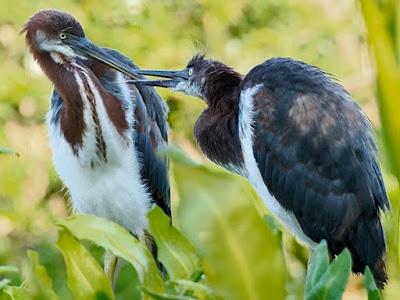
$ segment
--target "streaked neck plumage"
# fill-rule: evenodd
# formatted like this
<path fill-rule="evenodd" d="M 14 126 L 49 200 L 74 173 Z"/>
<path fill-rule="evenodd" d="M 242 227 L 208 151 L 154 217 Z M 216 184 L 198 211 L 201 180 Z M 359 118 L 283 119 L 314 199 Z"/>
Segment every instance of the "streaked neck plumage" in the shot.
<path fill-rule="evenodd" d="M 97 149 L 98 155 L 103 161 L 107 161 L 106 143 L 103 136 L 101 125 L 99 121 L 98 110 L 95 98 L 96 96 L 101 98 L 105 106 L 108 117 L 121 135 L 128 128 L 128 124 L 122 104 L 117 98 L 106 90 L 98 79 L 106 73 L 115 78 L 117 73 L 109 69 L 100 63 L 76 59 L 69 61 L 57 62 L 47 53 L 40 53 L 35 53 L 35 57 L 41 67 L 54 84 L 55 88 L 60 94 L 63 101 L 63 105 L 60 114 L 60 128 L 65 138 L 72 148 L 76 155 L 83 144 L 83 138 L 87 124 L 84 117 L 84 110 L 89 109 L 95 128 Z"/>

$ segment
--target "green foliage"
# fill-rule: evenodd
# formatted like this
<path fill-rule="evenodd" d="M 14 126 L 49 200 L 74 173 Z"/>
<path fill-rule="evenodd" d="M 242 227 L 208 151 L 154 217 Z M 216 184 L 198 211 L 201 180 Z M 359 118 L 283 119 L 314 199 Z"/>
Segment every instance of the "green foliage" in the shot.
<path fill-rule="evenodd" d="M 385 1 L 385 5 L 379 6 L 379 2 L 375 0 L 361 0 L 361 6 L 363 14 L 368 31 L 369 42 L 374 53 L 376 64 L 378 77 L 379 95 L 378 99 L 386 146 L 390 159 L 390 165 L 392 170 L 400 182 L 400 141 L 398 137 L 400 130 L 400 108 L 399 104 L 400 86 L 400 66 L 399 62 L 400 56 L 400 42 L 400 2 L 395 0 Z"/>
<path fill-rule="evenodd" d="M 29 295 L 29 294 L 27 290 L 23 287 L 8 286 L 8 287 L 4 289 L 6 295 L 8 295 L 9 299 L 14 300 L 24 300 L 33 298 Z"/>
<path fill-rule="evenodd" d="M 5 266 L 0 266 L 0 300 L 2 299 L 1 297 L 2 293 L 1 291 L 8 288 L 8 287 L 11 282 L 12 281 L 8 278 L 5 278 L 1 279 L 1 277 L 5 276 L 10 273 L 17 273 L 19 272 L 18 268 L 14 267 L 15 266 L 3 265 Z"/>
<path fill-rule="evenodd" d="M 108 250 L 132 264 L 136 271 L 142 284 L 149 289 L 153 291 L 160 292 L 164 292 L 164 285 L 155 263 L 149 250 L 131 235 L 122 227 L 108 220 L 85 215 L 71 217 L 65 220 L 59 220 L 60 226 L 64 227 L 71 231 L 77 238 L 88 240 Z"/>
<path fill-rule="evenodd" d="M 183 232 L 190 238 L 204 259 L 204 272 L 210 285 L 222 299 L 281 299 L 285 297 L 285 275 L 283 254 L 280 250 L 279 239 L 266 226 L 255 207 L 255 199 L 251 199 L 250 187 L 247 182 L 238 176 L 230 174 L 219 169 L 213 169 L 191 163 L 176 156 L 174 161 L 173 170 L 179 197 L 178 219 Z M 196 181 L 186 179 L 196 177 Z"/>
<path fill-rule="evenodd" d="M 375 60 L 377 76 L 377 96 L 384 140 L 383 147 L 386 151 L 388 162 L 388 167 L 397 179 L 397 184 L 400 184 L 400 142 L 399 138 L 400 126 L 400 102 L 399 98 L 400 86 L 400 2 L 396 0 L 387 0 L 383 1 L 371 0 L 361 0 L 361 10 L 367 30 L 367 35 L 369 44 L 374 56 Z M 389 278 L 398 277 L 400 265 L 400 220 L 399 216 L 400 208 L 400 199 L 398 190 L 391 196 L 392 214 L 388 222 L 387 233 L 389 253 L 388 258 L 388 264 L 391 268 L 389 274 Z M 366 281 L 369 297 L 378 297 L 376 292 L 367 284 L 368 275 Z M 397 264 L 396 268 L 391 262 L 395 260 Z M 390 297 L 396 297 L 399 296 L 395 294 Z"/>
<path fill-rule="evenodd" d="M 90 254 L 68 230 L 59 230 L 59 238 L 57 245 L 63 255 L 65 261 L 68 277 L 68 285 L 75 299 L 97 299 L 99 295 L 107 295 L 106 299 L 114 299 L 111 284 L 97 262 Z"/>
<path fill-rule="evenodd" d="M 191 294 L 195 297 L 199 299 L 213 299 L 217 298 L 213 290 L 205 284 L 188 280 L 183 279 L 179 279 L 177 280 L 173 280 L 168 282 L 177 288 L 179 294 Z"/>
<path fill-rule="evenodd" d="M 200 260 L 193 245 L 185 238 L 182 235 L 177 229 L 172 226 L 171 221 L 163 212 L 159 207 L 155 207 L 148 213 L 149 223 L 149 231 L 153 238 L 154 238 L 158 248 L 158 258 L 160 261 L 166 268 L 171 279 L 190 279 L 196 272 L 201 271 Z"/>
<path fill-rule="evenodd" d="M 48 274 L 46 269 L 39 263 L 39 256 L 36 252 L 32 251 L 28 251 L 28 256 L 30 261 L 31 275 L 32 273 L 31 279 L 32 283 L 35 288 L 36 292 L 35 298 L 40 299 L 56 300 L 58 298 L 52 288 L 52 281 Z"/>
<path fill-rule="evenodd" d="M 196 164 L 174 152 L 171 180 L 175 185 L 172 196 L 173 223 L 157 208 L 149 213 L 150 230 L 159 248 L 159 259 L 167 270 L 167 274 L 161 274 L 147 248 L 118 225 L 98 218 L 79 215 L 59 222 L 61 252 L 54 246 L 57 234 L 54 218 L 63 219 L 69 212 L 68 196 L 64 195 L 60 181 L 51 166 L 51 157 L 43 118 L 47 110 L 51 84 L 38 69 L 18 33 L 27 18 L 41 9 L 52 7 L 68 11 L 80 20 L 88 36 L 98 44 L 117 49 L 130 57 L 142 68 L 182 68 L 194 52 L 206 50 L 208 56 L 222 60 L 245 74 L 255 65 L 273 56 L 287 56 L 297 58 L 318 66 L 340 79 L 372 120 L 382 148 L 387 151 L 388 157 L 380 153 L 387 189 L 392 202 L 393 215 L 384 221 L 388 243 L 389 287 L 384 291 L 385 299 L 398 299 L 400 255 L 399 238 L 399 187 L 387 171 L 399 176 L 399 120 L 400 2 L 396 0 L 324 0 L 318 1 L 289 0 L 215 1 L 105 0 L 65 1 L 47 0 L 29 1 L 0 1 L 0 82 L 0 145 L 9 145 L 13 149 L 0 147 L 0 153 L 21 154 L 19 159 L 0 154 L 0 264 L 15 265 L 19 268 L 0 267 L 0 300 L 19 299 L 72 299 L 82 295 L 93 298 L 94 290 L 103 291 L 97 298 L 136 299 L 198 299 L 304 299 L 303 289 L 292 289 L 288 285 L 305 286 L 307 298 L 336 298 L 342 293 L 348 273 L 348 255 L 344 253 L 330 263 L 322 244 L 313 254 L 305 282 L 305 251 L 288 235 L 277 230 L 276 220 L 269 215 L 260 217 L 265 211 L 245 181 L 218 169 Z M 192 156 L 201 159 L 193 144 L 192 127 L 204 104 L 191 98 L 160 89 L 170 108 L 171 141 L 178 144 Z M 111 250 L 124 260 L 112 293 L 99 265 L 104 249 Z M 365 19 L 369 43 L 375 55 L 378 78 L 379 109 L 382 131 L 375 110 L 374 66 L 368 62 L 362 15 Z M 380 297 L 371 275 L 367 269 L 365 284 L 370 300 Z M 35 251 L 25 254 L 28 247 L 40 253 L 40 261 Z"/>
<path fill-rule="evenodd" d="M 310 264 L 307 274 L 305 298 L 311 300 L 330 300 L 341 299 L 349 277 L 351 269 L 351 257 L 350 252 L 346 249 L 329 264 L 329 257 L 327 245 L 326 241 L 322 241 L 314 250 L 311 257 Z"/>
<path fill-rule="evenodd" d="M 364 284 L 367 290 L 368 294 L 368 300 L 381 300 L 383 299 L 380 291 L 377 287 L 372 274 L 369 267 L 367 266 L 364 274 Z"/>

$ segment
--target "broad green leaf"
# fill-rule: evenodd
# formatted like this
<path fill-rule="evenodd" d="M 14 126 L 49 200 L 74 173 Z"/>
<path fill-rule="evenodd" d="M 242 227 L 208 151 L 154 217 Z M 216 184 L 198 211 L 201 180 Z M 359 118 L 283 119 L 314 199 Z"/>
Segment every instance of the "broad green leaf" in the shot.
<path fill-rule="evenodd" d="M 142 285 L 154 291 L 160 292 L 164 292 L 164 284 L 159 273 L 155 262 L 149 250 L 135 238 L 125 229 L 121 226 L 106 219 L 87 215 L 76 215 L 66 219 L 57 221 L 59 225 L 68 229 L 79 239 L 85 239 L 91 241 L 100 246 L 111 251 L 117 256 L 122 258 L 132 264 L 136 271 Z"/>
<path fill-rule="evenodd" d="M 221 299 L 283 299 L 285 295 L 285 275 L 283 254 L 280 250 L 278 237 L 270 231 L 255 208 L 252 191 L 246 181 L 238 176 L 224 172 L 219 169 L 213 169 L 187 162 L 187 158 L 175 153 L 172 157 L 174 161 L 173 170 L 180 201 L 177 211 L 179 222 L 185 235 L 192 240 L 204 260 L 204 272 L 210 285 Z"/>
<path fill-rule="evenodd" d="M 367 266 L 364 273 L 364 285 L 368 293 L 368 300 L 382 300 L 382 297 L 380 291 L 377 287 L 374 279 L 369 267 Z"/>
<path fill-rule="evenodd" d="M 114 298 L 110 282 L 107 278 L 102 269 L 95 259 L 90 254 L 83 245 L 81 245 L 77 239 L 66 229 L 61 229 L 59 232 L 59 238 L 57 245 L 61 252 L 64 258 L 66 266 L 68 279 L 67 280 L 68 285 L 75 299 L 95 299 L 100 295 L 107 295 L 107 299 L 112 299 Z"/>
<path fill-rule="evenodd" d="M 316 284 L 309 293 L 307 293 L 305 298 L 309 300 L 317 299 L 322 300 L 338 300 L 342 299 L 342 296 L 346 286 L 351 270 L 351 256 L 349 251 L 345 248 L 340 255 L 336 257 L 325 273 Z"/>
<path fill-rule="evenodd" d="M 171 279 L 189 279 L 193 274 L 201 269 L 200 260 L 193 245 L 174 227 L 172 225 L 169 217 L 167 217 L 159 207 L 155 206 L 148 214 L 149 222 L 149 230 L 156 242 L 158 250 L 158 258 L 166 268 Z"/>
<path fill-rule="evenodd" d="M 12 300 L 25 300 L 33 298 L 29 295 L 29 294 L 25 287 L 7 286 L 4 290 L 4 291 L 11 299 Z"/>
<path fill-rule="evenodd" d="M 311 292 L 312 289 L 326 272 L 328 271 L 329 263 L 329 258 L 328 253 L 327 244 L 324 239 L 313 251 L 310 260 L 306 278 L 306 285 L 305 292 L 307 293 Z"/>
<path fill-rule="evenodd" d="M 1 146 L 0 147 L 0 154 L 12 154 L 18 156 L 19 156 L 19 153 L 12 149 L 7 147 Z"/>
<path fill-rule="evenodd" d="M 30 261 L 32 277 L 32 282 L 37 290 L 38 297 L 42 299 L 59 299 L 55 293 L 52 288 L 52 281 L 47 272 L 45 268 L 39 262 L 39 254 L 33 251 L 28 251 L 28 256 Z"/>

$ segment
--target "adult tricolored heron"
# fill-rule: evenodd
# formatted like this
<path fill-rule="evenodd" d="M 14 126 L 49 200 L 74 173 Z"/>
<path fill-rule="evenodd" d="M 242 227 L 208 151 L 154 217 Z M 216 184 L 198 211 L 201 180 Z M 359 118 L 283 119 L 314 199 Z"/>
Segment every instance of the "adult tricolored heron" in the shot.
<path fill-rule="evenodd" d="M 115 50 L 98 47 L 87 39 L 79 22 L 67 13 L 54 10 L 43 10 L 31 17 L 24 27 L 22 32 L 26 32 L 26 41 L 32 54 L 54 86 L 48 118 L 49 135 L 56 169 L 71 196 L 73 207 L 79 212 L 105 217 L 122 225 L 139 238 L 143 238 L 147 225 L 146 214 L 152 203 L 157 203 L 166 213 L 170 215 L 170 195 L 166 161 L 156 155 L 156 150 L 167 143 L 167 108 L 163 101 L 153 88 L 142 86 L 136 88 L 133 84 L 128 84 L 126 74 L 131 74 L 137 68 L 132 61 Z M 105 270 L 112 276 L 116 260 L 112 255 L 106 255 Z"/>
<path fill-rule="evenodd" d="M 264 201 L 266 205 L 301 242 L 311 248 L 324 238 L 327 242 L 331 255 L 338 255 L 346 246 L 352 254 L 354 273 L 363 272 L 366 266 L 370 267 L 379 287 L 383 287 L 387 279 L 384 260 L 386 253 L 385 238 L 380 218 L 381 211 L 390 208 L 376 156 L 376 148 L 370 124 L 366 116 L 340 84 L 333 80 L 318 68 L 287 58 L 273 58 L 253 68 L 244 78 L 237 72 L 220 62 L 195 56 L 182 71 L 138 71 L 139 74 L 171 78 L 164 80 L 138 80 L 142 85 L 166 87 L 202 98 L 208 106 L 197 121 L 194 130 L 195 137 L 202 151 L 214 162 L 247 178 Z"/>

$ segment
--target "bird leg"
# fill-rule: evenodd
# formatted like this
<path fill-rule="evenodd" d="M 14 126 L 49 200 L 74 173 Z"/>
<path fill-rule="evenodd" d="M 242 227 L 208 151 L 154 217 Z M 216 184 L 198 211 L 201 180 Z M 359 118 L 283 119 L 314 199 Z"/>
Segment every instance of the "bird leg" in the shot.
<path fill-rule="evenodd" d="M 105 256 L 104 259 L 104 271 L 111 282 L 112 283 L 113 283 L 114 275 L 118 259 L 118 257 L 113 254 L 110 250 L 106 250 Z"/>

